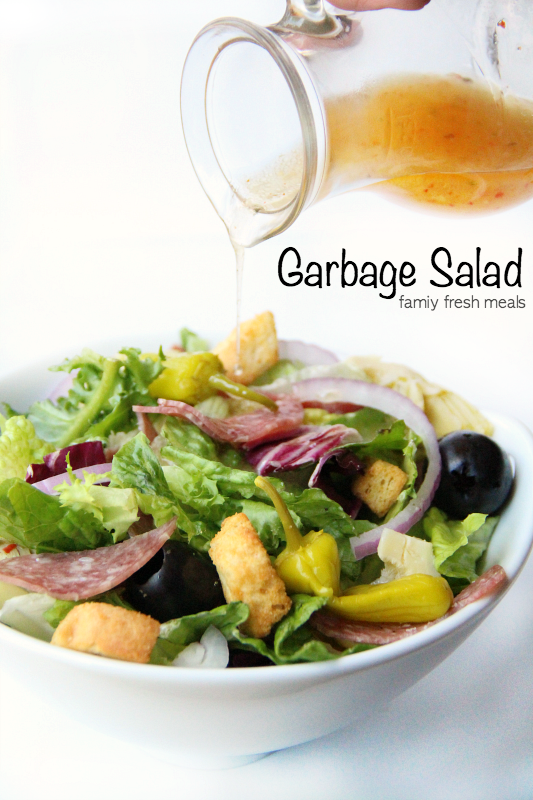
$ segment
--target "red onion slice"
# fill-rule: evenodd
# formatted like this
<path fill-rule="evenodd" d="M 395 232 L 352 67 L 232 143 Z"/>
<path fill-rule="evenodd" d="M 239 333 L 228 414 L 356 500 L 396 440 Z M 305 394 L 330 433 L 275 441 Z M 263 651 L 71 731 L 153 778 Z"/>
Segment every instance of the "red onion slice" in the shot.
<path fill-rule="evenodd" d="M 66 472 L 61 474 L 50 477 L 38 482 L 34 483 L 33 487 L 49 495 L 57 494 L 55 487 L 64 482 L 71 483 L 69 473 Z M 83 472 L 94 474 L 101 474 L 109 472 L 112 464 L 106 463 L 94 465 L 73 470 L 73 474 L 79 479 L 83 479 Z M 96 483 L 103 482 L 101 480 Z M 103 481 L 107 480 L 104 477 Z"/>
<path fill-rule="evenodd" d="M 383 529 L 387 527 L 405 534 L 423 515 L 430 505 L 438 485 L 441 472 L 441 461 L 437 438 L 433 427 L 426 416 L 412 401 L 395 391 L 375 384 L 344 378 L 316 378 L 297 382 L 292 385 L 293 392 L 303 401 L 315 399 L 325 402 L 345 401 L 379 410 L 401 420 L 420 437 L 425 447 L 428 463 L 426 474 L 417 494 L 402 511 L 385 525 L 381 525 L 351 540 L 352 549 L 357 560 L 376 552 Z"/>
<path fill-rule="evenodd" d="M 316 345 L 310 344 L 295 340 L 280 340 L 278 343 L 279 358 L 303 362 L 304 366 L 324 365 L 333 364 L 340 362 L 338 358 L 335 354 Z"/>

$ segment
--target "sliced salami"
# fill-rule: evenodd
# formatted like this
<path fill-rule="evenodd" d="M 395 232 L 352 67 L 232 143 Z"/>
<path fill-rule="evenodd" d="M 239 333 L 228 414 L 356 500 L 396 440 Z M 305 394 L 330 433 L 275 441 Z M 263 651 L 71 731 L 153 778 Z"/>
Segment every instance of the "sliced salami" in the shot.
<path fill-rule="evenodd" d="M 507 576 L 504 569 L 499 565 L 494 565 L 485 572 L 479 578 L 464 589 L 455 597 L 448 615 L 454 613 L 460 609 L 501 589 L 507 582 Z"/>
<path fill-rule="evenodd" d="M 172 534 L 176 525 L 175 517 L 163 526 L 117 544 L 92 550 L 48 554 L 28 555 L 0 561 L 0 580 L 19 586 L 33 592 L 44 593 L 58 599 L 77 601 L 93 597 L 117 586 L 146 564 Z"/>
<path fill-rule="evenodd" d="M 303 422 L 303 408 L 299 399 L 291 395 L 270 395 L 278 404 L 278 411 L 274 412 L 264 408 L 253 413 L 221 419 L 209 418 L 194 407 L 182 402 L 160 399 L 156 407 L 133 406 L 134 413 L 160 413 L 188 420 L 217 441 L 226 442 L 248 449 L 267 442 L 281 439 L 293 434 L 299 429 Z"/>
<path fill-rule="evenodd" d="M 308 621 L 311 626 L 324 635 L 337 640 L 343 640 L 347 642 L 382 645 L 398 641 L 421 631 L 435 623 L 433 622 L 418 624 L 384 624 L 350 621 L 323 611 L 316 611 Z"/>
<path fill-rule="evenodd" d="M 157 432 L 146 413 L 136 412 L 138 423 L 139 431 L 148 437 L 149 442 L 151 442 L 157 437 Z"/>
<path fill-rule="evenodd" d="M 429 628 L 469 604 L 492 594 L 501 589 L 507 582 L 507 577 L 503 567 L 495 565 L 457 595 L 447 613 L 439 619 L 425 623 L 411 624 L 384 624 L 350 621 L 324 611 L 315 612 L 309 621 L 310 625 L 322 634 L 332 638 L 350 642 L 380 645 L 387 644 L 397 641 Z"/>

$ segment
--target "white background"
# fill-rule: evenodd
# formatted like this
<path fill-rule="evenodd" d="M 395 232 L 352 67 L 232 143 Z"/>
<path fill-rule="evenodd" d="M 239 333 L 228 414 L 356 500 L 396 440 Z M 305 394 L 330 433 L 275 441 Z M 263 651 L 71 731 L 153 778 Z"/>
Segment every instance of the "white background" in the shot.
<path fill-rule="evenodd" d="M 0 374 L 109 339 L 127 345 L 175 338 L 180 326 L 223 335 L 235 325 L 234 256 L 223 227 L 196 181 L 183 141 L 179 115 L 179 82 L 186 49 L 201 26 L 219 15 L 236 15 L 266 24 L 282 16 L 282 0 L 209 0 L 187 5 L 180 0 L 0 0 Z M 0 673 L 0 794 L 3 800 L 83 800 L 161 797 L 267 798 L 433 800 L 451 796 L 484 800 L 524 800 L 533 796 L 533 609 L 533 567 L 531 563 L 491 617 L 455 655 L 386 711 L 348 731 L 268 758 L 245 768 L 222 773 L 193 773 L 160 763 L 60 716 L 8 676 Z M 465 219 L 435 217 L 407 211 L 367 193 L 338 197 L 309 209 L 289 231 L 248 253 L 244 281 L 243 317 L 270 308 L 276 315 L 279 334 L 359 354 L 376 354 L 409 364 L 433 380 L 456 390 L 478 405 L 515 416 L 533 428 L 533 369 L 531 360 L 533 288 L 532 203 L 494 217 Z M 440 298 L 438 310 L 401 310 L 396 300 L 382 300 L 374 289 L 286 288 L 277 281 L 277 260 L 285 247 L 296 246 L 305 262 L 339 260 L 343 246 L 355 262 L 412 261 L 417 267 L 417 284 L 408 296 Z M 483 258 L 505 265 L 524 249 L 522 296 L 526 309 L 443 310 L 443 296 L 470 297 L 473 292 L 455 287 L 449 292 L 431 287 L 430 255 L 440 246 L 448 247 L 455 262 L 472 260 L 479 245 Z M 475 293 L 477 297 L 516 297 L 515 288 Z"/>

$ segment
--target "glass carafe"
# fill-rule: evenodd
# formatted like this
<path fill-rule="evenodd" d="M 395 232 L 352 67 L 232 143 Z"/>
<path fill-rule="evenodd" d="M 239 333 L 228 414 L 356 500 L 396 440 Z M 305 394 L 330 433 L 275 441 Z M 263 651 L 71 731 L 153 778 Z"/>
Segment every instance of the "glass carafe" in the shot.
<path fill-rule="evenodd" d="M 381 11 L 346 13 L 321 0 L 289 0 L 282 21 L 265 28 L 237 18 L 223 18 L 210 23 L 198 34 L 188 54 L 183 73 L 181 95 L 182 117 L 187 147 L 198 178 L 235 243 L 248 248 L 286 229 L 311 204 L 330 195 L 368 188 L 429 207 L 467 212 L 496 211 L 533 197 L 533 2 L 529 0 L 433 0 L 421 12 Z"/>

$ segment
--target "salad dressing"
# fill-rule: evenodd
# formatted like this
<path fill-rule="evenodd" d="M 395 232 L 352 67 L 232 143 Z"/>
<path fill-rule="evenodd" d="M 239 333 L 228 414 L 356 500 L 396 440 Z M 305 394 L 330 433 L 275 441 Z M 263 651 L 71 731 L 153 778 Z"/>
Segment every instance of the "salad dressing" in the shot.
<path fill-rule="evenodd" d="M 234 372 L 237 377 L 243 372 L 240 366 L 240 325 L 245 254 L 247 247 L 257 244 L 262 237 L 254 238 L 258 213 L 266 216 L 291 201 L 299 191 L 302 174 L 302 153 L 294 153 L 292 159 L 284 159 L 269 170 L 248 180 L 246 197 L 240 196 L 235 192 L 221 217 L 226 226 L 231 243 L 235 253 L 236 269 L 236 366 Z"/>
<path fill-rule="evenodd" d="M 245 248 L 241 245 L 232 240 L 232 244 L 235 252 L 236 262 L 236 360 L 234 372 L 235 376 L 239 377 L 243 372 L 240 362 L 240 323 L 241 313 L 242 291 L 243 272 L 244 268 Z"/>
<path fill-rule="evenodd" d="M 465 213 L 495 211 L 522 203 L 533 196 L 533 102 L 503 93 L 500 89 L 458 75 L 440 76 L 415 76 L 405 75 L 384 81 L 367 90 L 331 99 L 325 106 L 330 146 L 329 166 L 319 196 L 357 188 L 378 191 L 392 199 L 399 198 L 411 203 L 454 210 Z"/>

